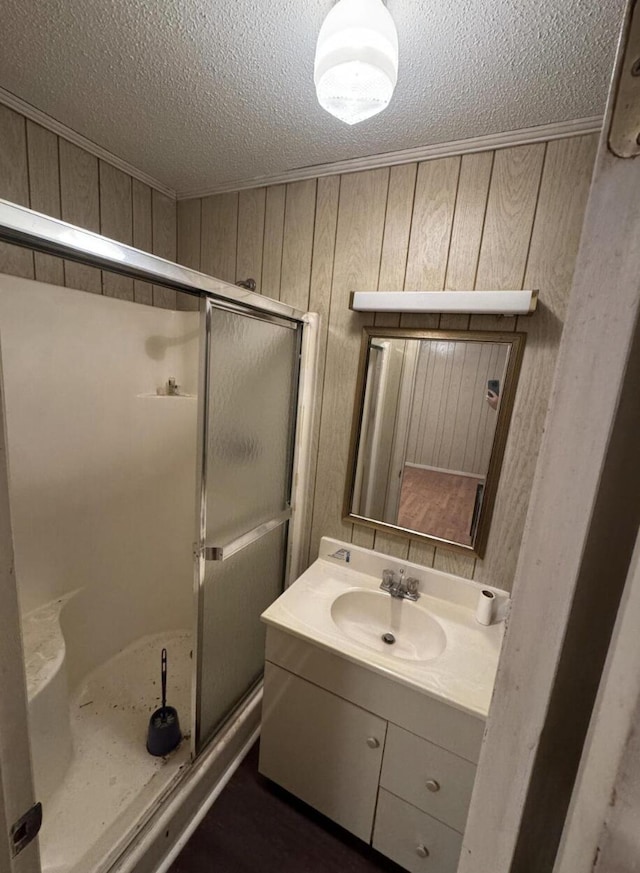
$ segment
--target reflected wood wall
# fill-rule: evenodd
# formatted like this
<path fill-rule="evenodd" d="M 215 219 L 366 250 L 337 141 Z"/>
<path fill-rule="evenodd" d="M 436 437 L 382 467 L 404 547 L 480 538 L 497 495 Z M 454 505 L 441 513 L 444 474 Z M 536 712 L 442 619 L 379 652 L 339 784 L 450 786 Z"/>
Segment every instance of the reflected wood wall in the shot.
<path fill-rule="evenodd" d="M 176 261 L 176 201 L 152 188 L 5 106 L 0 104 L 0 197 L 147 251 L 172 261 Z M 176 292 L 14 246 L 0 243 L 0 272 L 170 309 L 176 309 Z"/>
<path fill-rule="evenodd" d="M 321 535 L 332 536 L 509 589 L 513 579 L 587 197 L 597 139 L 594 135 L 574 138 L 243 191 L 178 203 L 178 261 L 232 282 L 252 275 L 263 293 L 322 316 L 318 423 L 314 440 L 313 508 L 309 559 L 314 560 Z M 370 324 L 432 328 L 527 331 L 528 339 L 487 551 L 483 560 L 342 521 L 342 508 L 362 326 Z M 361 315 L 348 310 L 349 293 L 356 290 L 526 289 L 540 289 L 540 306 L 532 318 L 502 318 L 473 316 Z"/>
<path fill-rule="evenodd" d="M 420 349 L 409 421 L 407 449 L 405 460 L 409 463 L 485 476 L 488 469 L 497 421 L 498 412 L 489 406 L 486 399 L 489 379 L 497 379 L 503 387 L 508 351 L 504 345 L 493 343 L 423 342 Z"/>

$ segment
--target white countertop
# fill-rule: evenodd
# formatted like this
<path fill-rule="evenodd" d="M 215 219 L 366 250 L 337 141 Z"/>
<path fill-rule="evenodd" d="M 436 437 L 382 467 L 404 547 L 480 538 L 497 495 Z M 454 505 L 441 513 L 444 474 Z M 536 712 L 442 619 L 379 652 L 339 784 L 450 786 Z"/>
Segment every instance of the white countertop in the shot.
<path fill-rule="evenodd" d="M 262 615 L 262 620 L 269 625 L 308 641 L 353 662 L 455 706 L 474 715 L 486 717 L 489 709 L 504 630 L 504 620 L 499 620 L 487 628 L 475 621 L 475 607 L 480 593 L 486 586 L 333 540 L 323 538 L 319 559 L 304 572 Z M 415 609 L 425 610 L 440 625 L 446 636 L 446 646 L 440 654 L 430 660 L 416 661 L 399 658 L 392 648 L 380 641 L 379 650 L 353 640 L 340 629 L 332 617 L 332 605 L 339 596 L 349 591 L 379 592 L 381 569 L 388 567 L 394 569 L 405 568 L 407 574 L 419 578 L 421 595 L 417 603 L 394 598 L 381 591 L 380 596 L 389 600 L 389 613 L 396 624 L 402 620 L 402 610 Z M 491 587 L 496 597 L 498 619 L 505 615 L 509 600 L 507 593 Z M 350 551 L 350 564 L 328 557 L 340 547 Z"/>

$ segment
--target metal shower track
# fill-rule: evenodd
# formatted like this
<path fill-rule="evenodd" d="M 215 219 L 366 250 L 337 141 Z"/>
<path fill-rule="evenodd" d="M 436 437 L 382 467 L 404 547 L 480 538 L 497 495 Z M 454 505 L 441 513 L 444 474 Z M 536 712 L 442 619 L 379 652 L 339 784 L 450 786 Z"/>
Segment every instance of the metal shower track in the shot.
<path fill-rule="evenodd" d="M 37 251 L 96 267 L 200 297 L 206 295 L 217 301 L 299 322 L 305 313 L 280 302 L 161 258 L 95 233 L 4 200 L 0 200 L 0 240 Z"/>

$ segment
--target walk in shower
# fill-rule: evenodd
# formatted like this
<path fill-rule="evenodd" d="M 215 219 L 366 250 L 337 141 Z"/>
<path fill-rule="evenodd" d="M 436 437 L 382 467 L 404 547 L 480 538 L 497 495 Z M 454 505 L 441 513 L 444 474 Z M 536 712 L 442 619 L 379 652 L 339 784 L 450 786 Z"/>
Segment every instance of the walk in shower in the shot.
<path fill-rule="evenodd" d="M 155 819 L 169 821 L 193 782 L 199 784 L 191 812 L 210 794 L 225 767 L 232 766 L 256 728 L 265 639 L 258 616 L 282 591 L 290 564 L 298 562 L 292 528 L 301 509 L 292 498 L 295 464 L 303 481 L 300 440 L 296 440 L 305 318 L 294 310 L 122 246 L 107 249 L 98 236 L 74 230 L 76 251 L 58 243 L 66 225 L 0 202 L 0 219 L 25 223 L 18 241 L 104 267 L 150 279 L 199 294 L 199 311 L 168 310 L 8 276 L 0 276 L 0 346 L 12 525 L 28 699 L 29 727 L 36 796 L 44 811 L 40 842 L 42 871 L 62 873 L 132 869 L 131 844 L 153 841 Z M 178 709 L 185 740 L 166 758 L 152 758 L 144 748 L 149 714 L 160 705 L 160 651 L 168 649 L 168 702 Z"/>

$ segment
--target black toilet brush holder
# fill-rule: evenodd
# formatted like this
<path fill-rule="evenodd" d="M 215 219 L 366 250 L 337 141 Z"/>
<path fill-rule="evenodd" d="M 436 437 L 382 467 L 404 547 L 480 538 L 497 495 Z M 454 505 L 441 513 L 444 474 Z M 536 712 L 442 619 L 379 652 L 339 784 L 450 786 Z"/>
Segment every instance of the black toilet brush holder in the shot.
<path fill-rule="evenodd" d="M 151 755 L 158 757 L 167 755 L 180 744 L 182 737 L 177 710 L 173 707 L 166 705 L 167 661 L 167 650 L 163 647 L 161 655 L 162 706 L 152 713 L 149 724 L 146 748 Z"/>

